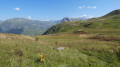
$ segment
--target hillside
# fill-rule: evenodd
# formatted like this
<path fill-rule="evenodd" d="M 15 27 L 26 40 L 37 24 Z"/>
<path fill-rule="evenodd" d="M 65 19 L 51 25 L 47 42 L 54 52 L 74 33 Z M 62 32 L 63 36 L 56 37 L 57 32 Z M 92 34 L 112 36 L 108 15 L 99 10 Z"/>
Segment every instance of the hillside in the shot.
<path fill-rule="evenodd" d="M 0 21 L 0 33 L 8 33 L 19 34 L 30 35 L 30 36 L 43 34 L 46 30 L 55 25 L 66 21 L 72 21 L 81 20 L 85 20 L 89 19 L 89 15 L 88 17 L 84 17 L 74 18 L 70 18 L 66 17 L 60 20 L 56 20 L 46 21 L 33 20 L 22 18 L 14 18 L 3 21 Z"/>
<path fill-rule="evenodd" d="M 119 67 L 120 63 L 120 47 L 119 42 L 120 44 L 120 38 L 118 37 L 111 37 L 98 35 L 93 35 L 85 34 L 81 35 L 71 34 L 50 35 L 45 35 L 30 37 L 30 36 L 11 34 L 0 34 L 0 66 L 3 67 L 42 67 L 95 67 Z M 41 59 L 41 55 L 44 57 L 42 61 Z"/>
<path fill-rule="evenodd" d="M 104 16 L 102 17 L 107 17 L 114 16 L 120 14 L 120 9 L 116 10 L 115 10 L 111 12 Z"/>
<path fill-rule="evenodd" d="M 39 35 L 43 33 L 49 28 L 54 25 L 58 23 L 57 22 L 51 21 L 44 21 L 32 20 L 21 18 L 14 18 L 6 20 L 1 23 L 0 24 L 0 32 L 3 33 L 10 33 L 17 34 L 32 35 Z"/>
<path fill-rule="evenodd" d="M 97 33 L 98 30 L 100 34 L 100 32 L 103 33 L 107 33 L 111 31 L 111 32 L 114 31 L 117 33 L 118 32 L 120 32 L 120 10 L 116 10 L 114 11 L 113 11 L 106 15 L 102 17 L 96 18 L 91 19 L 86 21 L 79 21 L 67 22 L 56 25 L 47 30 L 44 34 L 48 34 L 61 33 L 73 33 L 79 31 L 77 32 L 83 31 L 89 33 Z"/>
<path fill-rule="evenodd" d="M 45 34 L 52 34 L 50 35 L 46 35 L 32 36 L 18 35 L 14 34 L 0 33 L 0 66 L 3 67 L 119 67 L 120 65 L 120 25 L 119 27 L 120 21 L 120 15 L 118 14 L 116 15 L 110 16 L 106 18 L 104 17 L 94 18 L 87 21 L 67 21 L 56 25 L 49 29 Z M 24 20 L 20 20 L 16 22 L 18 23 Z M 7 20 L 11 23 L 15 23 L 14 22 Z M 11 27 L 12 26 L 8 27 L 11 28 Z"/>

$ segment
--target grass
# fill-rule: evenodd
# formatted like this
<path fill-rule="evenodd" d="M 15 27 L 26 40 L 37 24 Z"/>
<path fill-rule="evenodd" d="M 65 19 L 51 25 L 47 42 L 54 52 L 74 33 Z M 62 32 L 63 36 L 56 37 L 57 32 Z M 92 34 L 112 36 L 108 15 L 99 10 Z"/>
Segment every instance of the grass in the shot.
<path fill-rule="evenodd" d="M 120 43 L 115 41 L 107 41 L 96 39 L 90 39 L 90 37 L 93 37 L 97 35 L 93 34 L 60 34 L 37 36 L 32 37 L 20 35 L 10 34 L 0 34 L 0 66 L 3 67 L 119 67 L 120 63 L 120 47 L 119 45 Z M 44 56 L 44 62 L 41 62 L 39 59 L 38 53 L 39 55 L 41 52 Z M 57 50 L 58 47 L 64 47 L 64 49 L 62 50 Z"/>
<path fill-rule="evenodd" d="M 0 33 L 0 67 L 120 67 L 120 22 L 120 10 L 116 10 L 102 17 L 91 19 L 87 21 L 78 21 L 64 22 L 56 25 L 47 30 L 44 34 L 48 34 L 50 35 L 46 35 L 32 36 L 33 37 L 28 36 L 11 34 Z M 29 32 L 29 34 L 33 35 L 30 31 L 32 30 L 31 29 L 27 31 L 26 30 L 22 32 L 26 33 Z M 61 46 L 62 50 L 58 50 Z M 38 31 L 38 33 L 36 33 L 36 35 L 41 32 Z"/>
<path fill-rule="evenodd" d="M 33 36 L 33 37 L 21 35 L 9 34 L 0 34 L 0 66 L 3 67 L 120 67 L 120 24 L 119 26 L 120 19 L 119 10 L 117 11 L 113 12 L 105 16 L 98 18 L 91 19 L 87 21 L 78 21 L 61 23 L 56 25 L 51 28 L 46 32 L 43 34 L 48 34 L 50 35 L 45 35 Z M 62 47 L 62 51 L 57 49 L 61 47 Z"/>
<path fill-rule="evenodd" d="M 72 33 L 76 31 L 84 31 L 89 33 L 93 33 L 91 34 L 95 33 L 96 34 L 97 33 L 102 34 L 100 33 L 106 34 L 107 33 L 108 35 L 109 32 L 114 34 L 112 35 L 116 34 L 120 35 L 119 33 L 120 31 L 120 24 L 119 26 L 120 22 L 120 14 L 116 15 L 115 15 L 107 17 L 101 17 L 92 19 L 85 21 L 73 21 L 61 23 L 54 26 L 47 30 L 44 34 L 53 34 L 60 33 L 64 34 L 68 33 Z"/>

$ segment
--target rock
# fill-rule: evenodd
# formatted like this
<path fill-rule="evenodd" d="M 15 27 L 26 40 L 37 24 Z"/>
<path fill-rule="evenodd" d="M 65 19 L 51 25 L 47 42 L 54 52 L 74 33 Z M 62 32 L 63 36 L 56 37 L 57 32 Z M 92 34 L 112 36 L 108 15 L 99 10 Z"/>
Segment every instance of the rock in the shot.
<path fill-rule="evenodd" d="M 57 50 L 63 50 L 65 48 L 63 47 L 58 47 Z"/>

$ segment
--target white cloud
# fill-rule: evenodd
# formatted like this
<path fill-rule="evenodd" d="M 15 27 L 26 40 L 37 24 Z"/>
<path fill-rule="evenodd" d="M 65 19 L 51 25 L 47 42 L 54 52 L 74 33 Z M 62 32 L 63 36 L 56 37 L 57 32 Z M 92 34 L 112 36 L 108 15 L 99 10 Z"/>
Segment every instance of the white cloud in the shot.
<path fill-rule="evenodd" d="M 13 8 L 15 9 L 13 10 L 20 11 L 20 8 L 18 7 L 17 8 Z"/>
<path fill-rule="evenodd" d="M 30 16 L 28 16 L 28 19 L 32 19 L 32 17 Z"/>
<path fill-rule="evenodd" d="M 86 8 L 94 8 L 94 9 L 98 7 L 94 6 L 89 6 Z"/>
<path fill-rule="evenodd" d="M 79 17 L 83 18 L 95 18 L 93 16 L 87 15 L 83 15 Z"/>
<path fill-rule="evenodd" d="M 85 6 L 79 6 L 79 9 L 81 9 L 85 8 Z"/>
<path fill-rule="evenodd" d="M 80 9 L 84 8 L 80 6 L 79 6 Z"/>
<path fill-rule="evenodd" d="M 89 9 L 87 8 L 92 9 L 96 9 L 98 7 L 94 6 L 86 6 L 88 7 L 84 6 L 80 6 L 77 8 L 82 9 L 84 8 Z"/>

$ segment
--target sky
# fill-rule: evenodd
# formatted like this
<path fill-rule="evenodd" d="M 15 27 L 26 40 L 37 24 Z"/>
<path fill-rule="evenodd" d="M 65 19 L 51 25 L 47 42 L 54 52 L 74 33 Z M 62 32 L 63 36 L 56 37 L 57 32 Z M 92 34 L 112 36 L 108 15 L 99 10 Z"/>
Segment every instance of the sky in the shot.
<path fill-rule="evenodd" d="M 61 19 L 65 17 L 69 17 L 71 18 L 78 17 L 86 15 L 94 17 L 99 17 L 104 15 L 114 10 L 119 9 L 120 9 L 120 0 L 0 0 L 0 20 L 4 20 L 12 18 L 25 18 L 37 20 L 56 20 Z"/>

